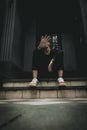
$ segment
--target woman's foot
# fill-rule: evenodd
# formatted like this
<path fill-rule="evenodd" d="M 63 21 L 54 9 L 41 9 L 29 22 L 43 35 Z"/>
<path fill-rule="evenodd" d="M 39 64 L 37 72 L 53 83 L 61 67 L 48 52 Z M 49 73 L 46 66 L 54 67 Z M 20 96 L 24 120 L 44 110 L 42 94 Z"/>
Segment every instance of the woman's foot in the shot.
<path fill-rule="evenodd" d="M 63 78 L 61 77 L 59 77 L 58 80 L 58 85 L 61 86 L 66 86 L 66 84 Z"/>
<path fill-rule="evenodd" d="M 30 81 L 29 86 L 37 86 L 38 80 L 37 78 L 33 78 L 31 82 Z"/>

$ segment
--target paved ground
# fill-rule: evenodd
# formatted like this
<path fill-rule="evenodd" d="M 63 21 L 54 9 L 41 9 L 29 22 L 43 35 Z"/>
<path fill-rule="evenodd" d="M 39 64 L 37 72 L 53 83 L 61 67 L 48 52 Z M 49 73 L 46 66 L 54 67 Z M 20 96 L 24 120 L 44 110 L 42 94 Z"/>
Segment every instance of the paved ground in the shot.
<path fill-rule="evenodd" d="M 55 99 L 42 99 L 38 100 L 34 99 L 36 100 L 7 100 L 5 101 L 1 100 L 0 103 L 0 130 L 87 130 L 87 99 L 66 99 L 59 99 L 61 100 Z"/>

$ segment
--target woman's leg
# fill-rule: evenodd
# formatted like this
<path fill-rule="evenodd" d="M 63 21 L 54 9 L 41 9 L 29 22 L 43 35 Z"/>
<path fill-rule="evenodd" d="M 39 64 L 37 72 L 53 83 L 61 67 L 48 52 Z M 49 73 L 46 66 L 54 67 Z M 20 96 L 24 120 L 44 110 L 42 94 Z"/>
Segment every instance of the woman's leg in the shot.
<path fill-rule="evenodd" d="M 38 70 L 32 70 L 32 77 L 34 78 L 38 78 Z"/>
<path fill-rule="evenodd" d="M 38 50 L 35 50 L 33 54 L 32 63 L 32 78 L 33 78 L 29 85 L 30 86 L 36 86 L 38 81 Z"/>
<path fill-rule="evenodd" d="M 63 69 L 59 70 L 58 71 L 58 77 L 63 77 Z"/>
<path fill-rule="evenodd" d="M 57 77 L 58 79 L 57 80 L 59 85 L 61 86 L 65 86 L 66 85 L 64 81 L 63 76 L 64 72 L 63 71 L 64 67 L 63 62 L 63 53 L 61 53 L 57 55 L 54 62 L 54 68 L 57 73 Z"/>

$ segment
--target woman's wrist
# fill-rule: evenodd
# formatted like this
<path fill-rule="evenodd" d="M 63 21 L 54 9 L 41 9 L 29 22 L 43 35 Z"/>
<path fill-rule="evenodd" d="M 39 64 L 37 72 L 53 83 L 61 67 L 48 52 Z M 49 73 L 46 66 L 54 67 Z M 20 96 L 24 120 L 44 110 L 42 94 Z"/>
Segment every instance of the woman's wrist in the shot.
<path fill-rule="evenodd" d="M 51 59 L 50 64 L 53 64 L 54 60 L 55 59 Z"/>
<path fill-rule="evenodd" d="M 51 59 L 52 64 L 54 61 L 54 59 Z"/>

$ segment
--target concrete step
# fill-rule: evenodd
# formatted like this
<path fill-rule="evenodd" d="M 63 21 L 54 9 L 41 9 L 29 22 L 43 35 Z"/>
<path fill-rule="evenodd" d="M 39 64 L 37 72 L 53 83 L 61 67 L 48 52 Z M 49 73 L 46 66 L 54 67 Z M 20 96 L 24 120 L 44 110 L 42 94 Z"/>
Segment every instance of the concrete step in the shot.
<path fill-rule="evenodd" d="M 87 81 L 68 81 L 66 82 L 67 86 L 65 88 L 64 86 L 62 87 L 58 86 L 57 82 L 49 81 L 51 82 L 39 82 L 37 86 L 35 87 L 29 87 L 29 82 L 7 82 L 3 83 L 1 87 L 0 88 L 0 99 L 33 99 L 50 98 L 87 98 Z"/>
<path fill-rule="evenodd" d="M 29 87 L 29 83 L 31 82 L 6 82 L 2 84 L 2 87 Z M 43 82 L 39 82 L 37 86 L 38 87 L 48 87 L 57 86 L 58 88 L 58 83 L 55 81 L 41 81 Z M 87 86 L 87 81 L 66 81 L 66 86 Z"/>

